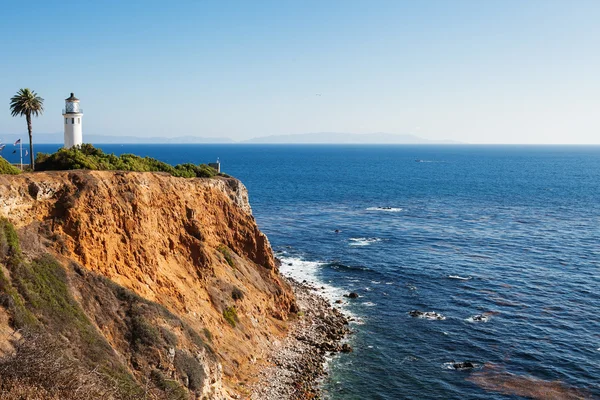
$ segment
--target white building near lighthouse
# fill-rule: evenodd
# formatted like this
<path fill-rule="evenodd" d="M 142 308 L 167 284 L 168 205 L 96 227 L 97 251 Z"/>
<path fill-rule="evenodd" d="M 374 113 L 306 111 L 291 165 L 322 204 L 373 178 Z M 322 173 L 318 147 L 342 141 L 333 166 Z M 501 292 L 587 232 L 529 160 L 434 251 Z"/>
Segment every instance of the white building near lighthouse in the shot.
<path fill-rule="evenodd" d="M 63 110 L 64 124 L 64 148 L 70 148 L 74 146 L 79 146 L 83 143 L 82 136 L 82 123 L 83 111 L 80 107 L 79 101 L 72 92 L 69 98 L 65 99 L 65 109 Z"/>

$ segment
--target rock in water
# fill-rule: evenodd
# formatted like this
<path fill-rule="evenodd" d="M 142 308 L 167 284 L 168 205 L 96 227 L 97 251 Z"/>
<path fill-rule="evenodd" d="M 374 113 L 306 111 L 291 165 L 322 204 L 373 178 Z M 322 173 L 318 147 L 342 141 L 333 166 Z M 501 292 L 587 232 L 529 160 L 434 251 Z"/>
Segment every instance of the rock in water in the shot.
<path fill-rule="evenodd" d="M 476 366 L 472 363 L 467 361 L 465 362 L 461 362 L 455 363 L 452 365 L 454 369 L 461 370 L 472 369 Z"/>
<path fill-rule="evenodd" d="M 447 318 L 444 316 L 434 311 L 424 312 L 417 310 L 410 310 L 408 314 L 413 317 L 426 319 L 431 320 L 444 320 Z"/>

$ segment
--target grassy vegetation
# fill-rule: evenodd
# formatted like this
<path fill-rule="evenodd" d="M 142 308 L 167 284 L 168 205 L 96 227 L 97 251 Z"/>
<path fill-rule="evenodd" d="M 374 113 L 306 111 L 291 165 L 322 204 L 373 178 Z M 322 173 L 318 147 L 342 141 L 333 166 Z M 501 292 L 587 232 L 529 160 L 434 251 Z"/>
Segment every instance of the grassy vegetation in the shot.
<path fill-rule="evenodd" d="M 195 391 L 203 387 L 205 376 L 202 366 L 194 356 L 186 351 L 177 349 L 174 361 L 175 366 L 179 374 L 187 377 L 188 387 L 190 390 Z"/>
<path fill-rule="evenodd" d="M 232 255 L 230 250 L 224 245 L 220 245 L 217 250 L 223 255 L 226 261 L 230 267 L 234 268 L 235 266 L 235 262 Z"/>
<path fill-rule="evenodd" d="M 177 336 L 171 331 L 167 328 L 162 326 L 158 329 L 160 329 L 160 333 L 162 337 L 165 341 L 167 345 L 174 347 L 176 347 L 179 341 L 178 340 Z"/>
<path fill-rule="evenodd" d="M 0 304 L 8 310 L 11 316 L 13 326 L 19 329 L 27 327 L 33 328 L 37 326 L 38 322 L 36 318 L 27 308 L 24 301 L 14 286 L 10 284 L 1 267 L 0 268 Z M 1 254 L 4 255 L 7 264 L 11 266 L 18 265 L 22 258 L 18 236 L 12 225 L 4 218 L 0 218 L 0 240 Z"/>
<path fill-rule="evenodd" d="M 0 391 L 2 400 L 68 400 L 102 398 L 105 391 L 103 383 L 98 375 L 92 374 L 78 363 L 65 355 L 69 351 L 68 344 L 60 339 L 37 334 L 27 334 L 16 343 L 14 352 L 0 358 Z"/>
<path fill-rule="evenodd" d="M 203 331 L 204 335 L 208 341 L 212 342 L 213 338 L 212 332 L 207 328 L 206 327 L 202 329 L 204 330 Z"/>
<path fill-rule="evenodd" d="M 226 308 L 223 312 L 223 316 L 228 323 L 233 327 L 235 327 L 238 320 L 237 312 L 235 308 L 236 307 L 231 306 Z"/>
<path fill-rule="evenodd" d="M 144 315 L 143 311 L 136 309 L 140 307 L 132 306 L 129 311 L 130 317 L 130 340 L 135 351 L 140 351 L 143 346 L 154 346 L 158 344 L 162 345 L 162 336 L 154 325 L 150 323 Z"/>
<path fill-rule="evenodd" d="M 19 174 L 22 172 L 17 168 L 15 167 L 2 157 L 0 157 L 0 174 L 7 174 L 14 175 Z"/>
<path fill-rule="evenodd" d="M 29 384 L 52 393 L 58 390 L 51 376 L 57 374 L 54 368 L 56 357 L 49 351 L 61 346 L 59 342 L 51 342 L 49 338 L 63 338 L 71 344 L 68 348 L 55 350 L 64 360 L 63 364 L 69 366 L 70 376 L 80 375 L 87 371 L 98 367 L 103 373 L 94 385 L 100 385 L 102 381 L 120 393 L 123 398 L 135 398 L 141 394 L 142 390 L 131 375 L 114 359 L 113 350 L 100 334 L 71 295 L 65 269 L 48 253 L 29 261 L 22 255 L 17 234 L 11 223 L 3 217 L 0 221 L 0 258 L 10 275 L 10 282 L 0 266 L 0 302 L 9 312 L 13 327 L 20 330 L 26 338 L 22 348 L 28 352 L 16 358 L 4 358 L 0 361 L 12 370 L 21 368 L 28 373 L 24 375 L 15 375 L 15 379 L 30 379 Z M 71 398 L 61 392 L 61 398 Z M 30 342 L 38 343 L 30 348 Z M 48 345 L 40 348 L 40 343 Z M 28 337 L 36 338 L 31 341 Z"/>
<path fill-rule="evenodd" d="M 58 261 L 47 253 L 30 260 L 22 253 L 17 233 L 8 220 L 0 218 L 0 306 L 5 307 L 11 318 L 11 325 L 25 335 L 19 347 L 24 351 L 0 358 L 0 378 L 0 391 L 2 399 L 51 399 L 100 398 L 96 391 L 114 394 L 114 398 L 129 400 L 146 398 L 183 400 L 190 396 L 187 390 L 198 391 L 204 385 L 204 367 L 193 355 L 204 347 L 212 357 L 216 357 L 211 347 L 207 345 L 197 332 L 161 305 L 146 300 L 106 278 L 85 270 L 74 263 L 70 267 L 75 271 L 71 275 Z M 84 309 L 89 311 L 99 326 L 113 325 L 122 331 L 124 339 L 114 348 L 128 356 L 128 364 L 134 374 L 115 356 L 115 351 L 89 318 Z M 156 359 L 175 348 L 174 365 L 176 374 L 167 378 L 157 368 Z M 73 298 L 71 286 L 76 286 L 82 298 L 79 302 Z M 233 315 L 228 311 L 229 318 L 235 324 L 237 317 L 233 308 Z M 206 328 L 203 335 L 210 341 L 213 337 Z M 185 348 L 176 348 L 182 343 L 193 342 Z M 176 332 L 188 339 L 181 342 Z M 73 389 L 73 385 L 84 388 L 80 391 Z"/>
<path fill-rule="evenodd" d="M 84 144 L 80 147 L 75 147 L 68 149 L 63 148 L 52 154 L 38 153 L 36 157 L 36 171 L 63 170 L 83 169 L 92 170 L 113 170 L 147 172 L 165 172 L 177 177 L 184 177 L 189 178 L 198 177 L 211 178 L 217 175 L 217 172 L 212 168 L 204 164 L 197 165 L 189 163 L 174 166 L 149 157 L 141 157 L 131 154 L 124 154 L 119 156 L 104 153 L 101 149 L 97 149 L 90 144 Z"/>
<path fill-rule="evenodd" d="M 164 391 L 168 396 L 169 399 L 176 400 L 188 400 L 189 398 L 187 392 L 181 385 L 177 380 L 167 379 L 161 371 L 155 369 L 151 372 L 150 377 L 151 381 L 160 389 Z"/>

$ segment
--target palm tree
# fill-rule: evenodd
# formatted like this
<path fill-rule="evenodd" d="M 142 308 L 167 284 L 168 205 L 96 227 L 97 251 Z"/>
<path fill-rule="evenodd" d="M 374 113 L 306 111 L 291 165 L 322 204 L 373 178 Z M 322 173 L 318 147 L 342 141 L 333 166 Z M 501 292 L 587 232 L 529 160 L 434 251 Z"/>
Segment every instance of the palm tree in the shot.
<path fill-rule="evenodd" d="M 32 171 L 34 170 L 34 161 L 32 135 L 32 124 L 31 119 L 32 115 L 36 117 L 43 113 L 44 110 L 43 105 L 44 99 L 40 97 L 33 91 L 27 88 L 18 90 L 16 95 L 11 98 L 10 104 L 11 114 L 13 117 L 18 116 L 25 116 L 27 121 L 27 125 L 29 137 L 30 166 Z"/>

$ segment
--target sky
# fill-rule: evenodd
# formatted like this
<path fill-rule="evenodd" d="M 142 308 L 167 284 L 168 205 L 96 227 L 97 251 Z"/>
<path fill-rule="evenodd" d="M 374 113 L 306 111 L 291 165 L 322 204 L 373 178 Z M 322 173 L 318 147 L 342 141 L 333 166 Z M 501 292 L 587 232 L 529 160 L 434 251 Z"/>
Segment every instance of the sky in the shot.
<path fill-rule="evenodd" d="M 413 134 L 428 139 L 480 143 L 600 144 L 600 0 L 510 0 L 496 1 L 466 0 L 380 1 L 376 0 L 176 1 L 92 1 L 64 2 L 31 0 L 26 2 L 3 2 L 0 18 L 0 106 L 0 134 L 27 132 L 25 119 L 10 117 L 9 101 L 19 88 L 30 87 L 45 99 L 45 113 L 33 121 L 34 133 L 57 133 L 57 142 L 61 142 L 63 101 L 74 91 L 84 111 L 83 133 L 102 135 L 227 137 L 240 140 L 259 136 L 322 132 Z"/>

